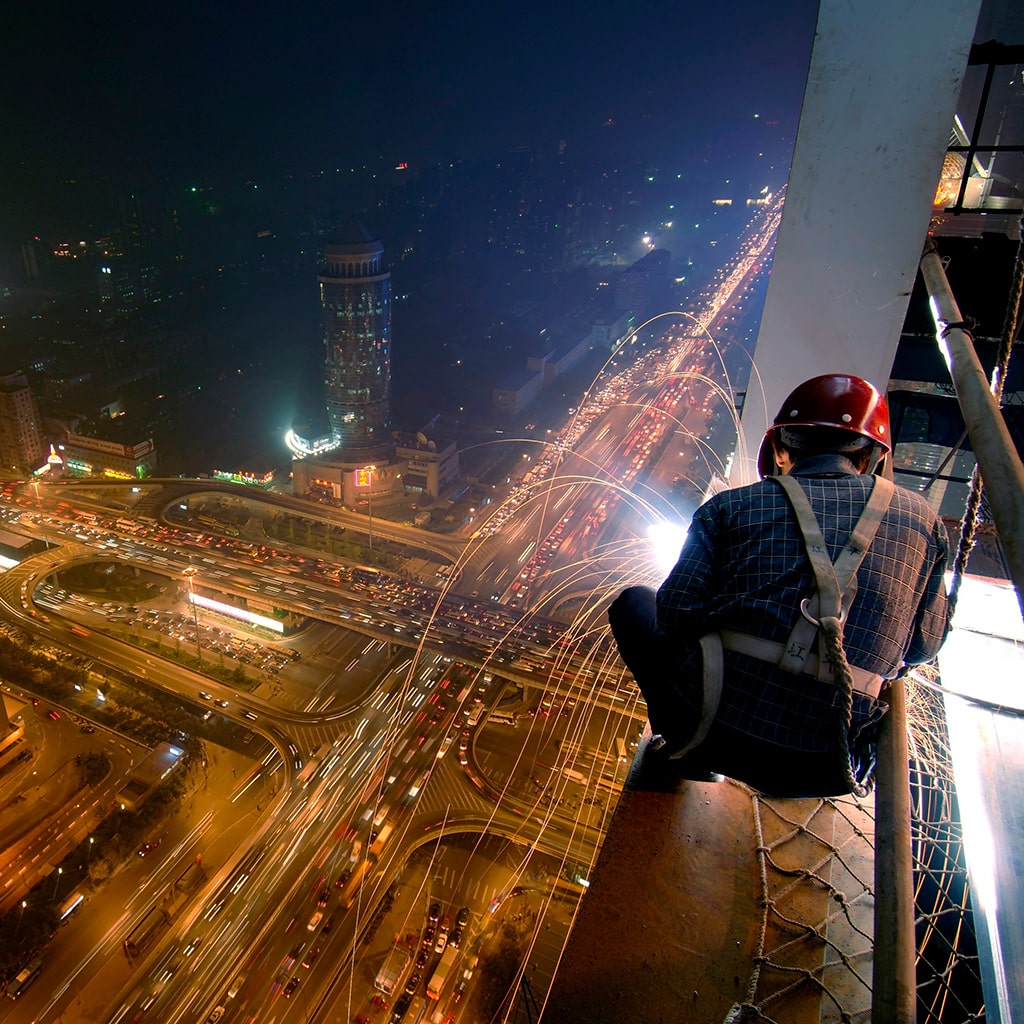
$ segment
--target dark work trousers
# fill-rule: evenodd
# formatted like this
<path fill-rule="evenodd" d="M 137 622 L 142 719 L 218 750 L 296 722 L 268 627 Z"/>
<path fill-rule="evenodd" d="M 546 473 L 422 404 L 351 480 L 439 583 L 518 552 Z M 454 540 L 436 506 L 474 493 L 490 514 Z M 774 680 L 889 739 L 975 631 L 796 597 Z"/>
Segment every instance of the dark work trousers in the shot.
<path fill-rule="evenodd" d="M 838 753 L 796 752 L 715 720 L 702 744 L 678 761 L 669 761 L 666 756 L 687 745 L 700 718 L 702 686 L 702 662 L 698 642 L 688 643 L 669 636 L 657 626 L 655 590 L 637 585 L 624 590 L 609 607 L 608 619 L 622 658 L 644 695 L 652 732 L 665 738 L 664 753 L 667 768 L 686 778 L 701 778 L 708 772 L 717 772 L 745 782 L 763 792 L 778 796 L 833 796 L 848 792 Z"/>

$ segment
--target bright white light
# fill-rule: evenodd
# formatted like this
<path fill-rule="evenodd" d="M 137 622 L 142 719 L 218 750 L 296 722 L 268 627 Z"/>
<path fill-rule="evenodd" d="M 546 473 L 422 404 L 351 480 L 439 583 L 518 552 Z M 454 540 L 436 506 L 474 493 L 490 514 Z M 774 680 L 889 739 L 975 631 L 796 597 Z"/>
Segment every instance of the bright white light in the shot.
<path fill-rule="evenodd" d="M 678 560 L 680 552 L 688 531 L 688 527 L 678 523 L 661 522 L 649 526 L 647 532 L 648 539 L 652 547 L 655 564 L 663 577 L 667 576 Z"/>
<path fill-rule="evenodd" d="M 1001 972 L 1000 938 L 997 923 L 997 893 L 1002 856 L 997 854 L 995 831 L 990 818 L 992 770 L 996 749 L 1004 772 L 1024 761 L 1018 730 L 1002 727 L 1000 715 L 962 703 L 957 697 L 946 696 L 947 720 L 972 893 L 995 954 L 997 975 Z M 966 576 L 962 579 L 952 630 L 938 657 L 942 685 L 954 693 L 1020 709 L 1019 681 L 1024 673 L 1024 633 L 1014 587 L 1002 581 Z M 1005 990 L 1006 978 L 997 977 L 997 988 Z M 998 799 L 993 814 L 1002 814 Z"/>
<path fill-rule="evenodd" d="M 248 622 L 253 625 L 283 634 L 284 630 L 283 624 L 277 620 L 207 598 L 201 595 L 189 593 L 189 599 L 196 605 L 226 616 Z"/>
<path fill-rule="evenodd" d="M 1012 898 L 1018 887 L 1015 865 L 1020 860 L 1003 847 L 1019 816 L 1010 796 L 1005 795 L 1003 781 L 1019 778 L 1024 764 L 1024 750 L 1017 716 L 998 712 L 970 703 L 972 697 L 1020 710 L 1019 682 L 1024 672 L 1024 634 L 1015 589 L 1003 581 L 965 576 L 962 581 L 952 630 L 938 657 L 942 687 L 967 697 L 967 702 L 949 693 L 945 698 L 947 723 L 965 851 L 983 967 L 991 973 L 993 988 L 992 1004 L 1007 1009 L 1020 1003 L 1018 977 L 1006 968 L 1012 958 L 1004 948 L 1004 936 L 1014 941 L 1020 928 Z M 999 892 L 1012 896 L 1000 907 Z M 1010 1020 L 1010 1013 L 1000 1013 L 999 1020 Z"/>
<path fill-rule="evenodd" d="M 295 456 L 302 457 L 319 454 L 330 450 L 335 446 L 330 433 L 322 437 L 310 440 L 305 439 L 296 434 L 292 429 L 285 434 L 284 443 Z"/>
<path fill-rule="evenodd" d="M 939 661 L 943 685 L 954 692 L 1020 710 L 1024 708 L 1019 682 L 1024 674 L 1024 627 L 1014 587 L 1002 581 L 966 576 L 961 581 L 956 612 L 950 634 L 940 653 Z M 978 665 L 984 665 L 984 671 L 978 671 Z"/>

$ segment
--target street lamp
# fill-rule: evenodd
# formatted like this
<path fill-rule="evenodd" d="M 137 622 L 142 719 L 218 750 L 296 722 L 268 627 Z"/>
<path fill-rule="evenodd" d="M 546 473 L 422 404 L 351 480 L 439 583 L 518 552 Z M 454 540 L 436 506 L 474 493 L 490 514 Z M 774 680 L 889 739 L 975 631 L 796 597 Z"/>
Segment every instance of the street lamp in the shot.
<path fill-rule="evenodd" d="M 23 899 L 20 903 L 19 912 L 14 936 L 14 940 L 16 943 L 22 918 L 24 911 L 27 906 L 27 901 Z"/>
<path fill-rule="evenodd" d="M 192 608 L 196 635 L 197 655 L 200 669 L 202 665 L 200 631 L 197 607 L 195 602 L 194 587 L 193 581 L 197 571 L 195 567 L 190 566 L 183 569 L 183 574 L 186 578 L 188 582 L 189 594 L 189 601 Z"/>
<path fill-rule="evenodd" d="M 50 545 L 47 529 L 40 516 L 37 522 L 37 524 L 43 537 L 45 546 L 49 551 Z M 36 506 L 41 509 L 39 498 L 39 481 L 35 479 L 30 482 L 33 488 Z"/>
<path fill-rule="evenodd" d="M 56 898 L 61 876 L 62 876 L 63 871 L 62 867 L 58 867 L 57 872 L 55 878 L 55 886 L 53 898 Z"/>

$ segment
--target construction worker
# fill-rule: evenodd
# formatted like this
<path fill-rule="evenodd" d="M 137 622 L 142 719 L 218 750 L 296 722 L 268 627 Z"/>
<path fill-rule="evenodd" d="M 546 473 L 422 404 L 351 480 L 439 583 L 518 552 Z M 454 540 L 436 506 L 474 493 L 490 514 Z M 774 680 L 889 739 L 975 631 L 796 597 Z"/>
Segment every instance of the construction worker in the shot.
<path fill-rule="evenodd" d="M 907 666 L 928 662 L 938 653 L 949 624 L 944 578 L 948 542 L 942 521 L 921 496 L 891 483 L 879 466 L 892 447 L 886 400 L 869 382 L 851 375 L 829 374 L 808 380 L 793 391 L 766 432 L 758 457 L 759 483 L 718 493 L 696 511 L 676 567 L 658 590 L 631 586 L 612 603 L 608 617 L 622 656 L 644 694 L 653 734 L 651 754 L 686 778 L 715 779 L 721 773 L 777 796 L 825 796 L 864 791 L 870 783 L 878 726 L 888 707 L 878 696 L 885 680 L 895 679 Z"/>

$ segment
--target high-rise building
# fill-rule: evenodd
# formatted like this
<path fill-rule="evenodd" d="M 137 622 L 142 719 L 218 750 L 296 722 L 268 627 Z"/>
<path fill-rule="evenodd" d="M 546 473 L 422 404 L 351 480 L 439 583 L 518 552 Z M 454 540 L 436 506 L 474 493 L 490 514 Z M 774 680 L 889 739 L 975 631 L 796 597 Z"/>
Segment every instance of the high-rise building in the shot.
<path fill-rule="evenodd" d="M 34 470 L 43 464 L 46 454 L 38 409 L 26 377 L 20 373 L 0 377 L 0 465 L 7 469 Z"/>
<path fill-rule="evenodd" d="M 325 246 L 323 264 L 318 276 L 324 356 L 325 397 L 332 445 L 344 458 L 387 444 L 391 413 L 390 323 L 391 319 L 390 272 L 383 265 L 383 246 L 357 221 L 353 219 Z"/>

